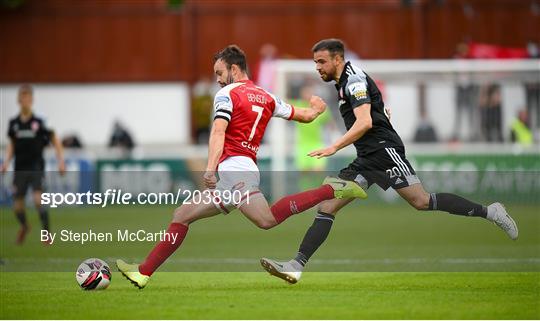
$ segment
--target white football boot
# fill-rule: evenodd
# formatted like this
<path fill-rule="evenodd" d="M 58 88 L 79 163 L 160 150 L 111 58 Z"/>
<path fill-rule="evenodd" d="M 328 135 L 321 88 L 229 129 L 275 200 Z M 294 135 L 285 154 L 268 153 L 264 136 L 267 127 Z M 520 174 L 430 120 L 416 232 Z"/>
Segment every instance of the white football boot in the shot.
<path fill-rule="evenodd" d="M 503 205 L 497 202 L 496 203 L 490 204 L 487 208 L 487 219 L 491 221 L 507 233 L 507 234 L 512 240 L 516 240 L 518 237 L 518 230 L 517 226 L 515 222 L 512 218 L 507 212 Z"/>
<path fill-rule="evenodd" d="M 260 261 L 262 267 L 272 275 L 282 279 L 286 281 L 291 284 L 297 283 L 300 279 L 302 272 L 302 266 L 297 262 L 292 260 L 287 262 L 279 262 L 266 258 L 262 258 Z"/>

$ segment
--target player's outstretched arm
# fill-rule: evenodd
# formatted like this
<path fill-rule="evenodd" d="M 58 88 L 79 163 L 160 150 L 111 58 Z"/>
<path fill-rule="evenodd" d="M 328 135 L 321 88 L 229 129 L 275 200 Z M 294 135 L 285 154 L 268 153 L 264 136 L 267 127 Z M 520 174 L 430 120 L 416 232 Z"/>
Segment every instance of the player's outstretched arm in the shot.
<path fill-rule="evenodd" d="M 356 117 L 356 120 L 352 127 L 340 138 L 333 144 L 329 147 L 314 151 L 308 154 L 308 156 L 319 158 L 330 156 L 334 154 L 341 149 L 353 143 L 363 136 L 368 130 L 372 128 L 372 120 L 370 111 L 371 109 L 371 104 L 363 104 L 360 106 L 356 107 L 353 111 Z"/>
<path fill-rule="evenodd" d="M 312 96 L 310 99 L 310 108 L 299 108 L 293 107 L 294 109 L 293 117 L 291 119 L 299 122 L 306 123 L 312 122 L 314 120 L 326 110 L 326 104 L 323 99 L 317 96 Z"/>
<path fill-rule="evenodd" d="M 6 172 L 11 160 L 13 156 L 13 144 L 12 139 L 9 139 L 7 144 L 5 157 L 2 164 L 0 168 L 1 173 L 5 173 Z"/>
<path fill-rule="evenodd" d="M 215 188 L 217 181 L 215 174 L 219 161 L 224 149 L 225 133 L 228 125 L 228 121 L 220 118 L 216 118 L 213 123 L 210 135 L 209 141 L 208 164 L 207 162 L 206 172 L 204 175 L 204 179 L 206 187 L 211 188 Z"/>

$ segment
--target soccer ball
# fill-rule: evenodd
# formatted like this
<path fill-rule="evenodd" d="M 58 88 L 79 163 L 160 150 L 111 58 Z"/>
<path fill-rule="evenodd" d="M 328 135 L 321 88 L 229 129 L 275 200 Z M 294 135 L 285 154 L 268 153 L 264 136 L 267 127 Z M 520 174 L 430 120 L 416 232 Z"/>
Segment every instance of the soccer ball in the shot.
<path fill-rule="evenodd" d="M 95 258 L 91 258 L 82 262 L 79 266 L 76 272 L 76 279 L 82 289 L 87 290 L 95 290 L 106 289 L 109 285 L 111 281 L 112 276 L 111 271 L 108 265 L 105 261 Z"/>

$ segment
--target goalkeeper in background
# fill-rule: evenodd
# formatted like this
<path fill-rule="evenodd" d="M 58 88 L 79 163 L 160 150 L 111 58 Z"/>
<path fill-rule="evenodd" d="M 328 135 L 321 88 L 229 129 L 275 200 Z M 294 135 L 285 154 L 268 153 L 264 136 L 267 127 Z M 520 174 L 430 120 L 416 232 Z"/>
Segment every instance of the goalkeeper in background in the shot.
<path fill-rule="evenodd" d="M 332 117 L 330 111 L 326 110 L 322 114 L 308 125 L 300 123 L 296 124 L 295 165 L 299 172 L 300 176 L 298 183 L 299 190 L 306 190 L 313 186 L 319 185 L 320 179 L 317 175 L 313 175 L 313 171 L 325 171 L 327 164 L 327 159 L 323 158 L 319 159 L 305 156 L 310 152 L 324 147 L 324 130 L 332 121 Z M 291 100 L 291 104 L 299 108 L 309 108 L 309 99 L 314 93 L 314 87 L 310 84 L 306 84 L 300 90 L 300 99 L 295 100 Z"/>

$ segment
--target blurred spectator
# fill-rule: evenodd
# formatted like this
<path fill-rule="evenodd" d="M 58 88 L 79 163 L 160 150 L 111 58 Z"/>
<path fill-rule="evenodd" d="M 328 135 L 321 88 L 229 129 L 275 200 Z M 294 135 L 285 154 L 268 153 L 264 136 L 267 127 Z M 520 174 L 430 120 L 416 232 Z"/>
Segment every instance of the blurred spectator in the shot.
<path fill-rule="evenodd" d="M 414 142 L 421 143 L 430 143 L 438 141 L 437 135 L 434 127 L 428 117 L 425 109 L 421 109 L 420 114 L 420 121 L 416 129 L 414 137 Z"/>
<path fill-rule="evenodd" d="M 537 132 L 540 128 L 540 77 L 536 76 L 536 81 L 528 82 L 524 83 L 526 98 L 526 105 L 528 114 L 529 124 L 529 128 Z M 527 45 L 527 50 L 530 58 L 536 59 L 540 57 L 540 49 L 537 43 L 533 42 L 529 42 Z"/>
<path fill-rule="evenodd" d="M 192 114 L 194 137 L 197 144 L 207 144 L 208 142 L 211 122 L 213 103 L 213 97 L 218 90 L 216 83 L 212 83 L 209 78 L 205 77 L 199 80 L 193 87 L 192 94 Z"/>
<path fill-rule="evenodd" d="M 452 140 L 458 141 L 462 139 L 463 128 L 469 128 L 470 130 L 467 140 L 472 141 L 478 136 L 478 124 L 477 109 L 479 86 L 473 82 L 469 73 L 457 73 L 457 82 L 455 94 L 455 113 Z M 454 58 L 461 59 L 465 59 L 467 55 L 468 46 L 464 43 L 458 44 Z"/>
<path fill-rule="evenodd" d="M 453 137 L 454 140 L 461 140 L 461 134 L 464 128 L 469 128 L 470 130 L 468 140 L 471 141 L 477 136 L 474 129 L 478 127 L 476 119 L 477 115 L 476 111 L 479 87 L 468 80 L 469 75 L 463 74 L 459 74 L 460 78 L 456 87 L 455 99 L 456 105 L 455 103 L 456 108 L 454 120 Z M 463 123 L 465 127 L 462 126 Z"/>
<path fill-rule="evenodd" d="M 73 148 L 80 149 L 83 147 L 81 142 L 77 135 L 75 134 L 69 134 L 71 135 L 67 135 L 62 139 L 62 143 L 63 147 L 68 148 Z"/>
<path fill-rule="evenodd" d="M 529 123 L 528 113 L 526 109 L 521 109 L 523 110 L 518 111 L 517 118 L 512 122 L 511 127 L 511 141 L 519 144 L 523 146 L 528 146 L 532 145 L 533 141 L 533 134 L 530 128 Z"/>
<path fill-rule="evenodd" d="M 131 135 L 125 127 L 118 121 L 118 120 L 114 122 L 113 128 L 113 132 L 110 139 L 109 147 L 119 147 L 130 153 L 135 146 L 134 142 Z"/>
<path fill-rule="evenodd" d="M 499 84 L 490 84 L 492 85 L 484 86 L 481 90 L 480 97 L 480 101 L 481 131 L 483 140 L 490 142 L 503 142 L 502 124 L 501 90 Z"/>
<path fill-rule="evenodd" d="M 527 43 L 526 51 L 527 50 L 529 57 L 529 58 L 533 58 L 535 59 L 540 58 L 540 49 L 537 43 L 531 41 Z"/>
<path fill-rule="evenodd" d="M 275 64 L 277 57 L 278 50 L 276 46 L 269 43 L 265 43 L 260 49 L 260 57 L 254 70 L 253 74 L 253 78 L 256 84 L 266 90 L 273 93 L 274 89 L 275 73 Z"/>
<path fill-rule="evenodd" d="M 530 129 L 536 130 L 540 128 L 540 82 L 529 82 L 524 84 L 526 97 L 526 107 L 528 114 L 530 122 Z"/>

